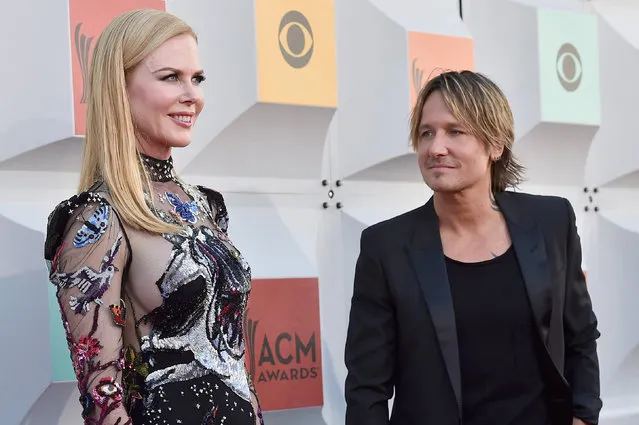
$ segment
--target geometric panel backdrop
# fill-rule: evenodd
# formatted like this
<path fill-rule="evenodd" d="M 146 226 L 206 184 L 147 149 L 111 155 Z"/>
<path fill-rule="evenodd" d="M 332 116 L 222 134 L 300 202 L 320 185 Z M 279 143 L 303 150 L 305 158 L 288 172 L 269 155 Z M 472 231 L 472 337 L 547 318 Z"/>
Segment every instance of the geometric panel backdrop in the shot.
<path fill-rule="evenodd" d="M 41 255 L 47 215 L 58 201 L 73 195 L 78 177 L 83 141 L 85 105 L 83 98 L 88 62 L 100 31 L 112 17 L 125 10 L 142 7 L 162 8 L 186 20 L 198 34 L 202 64 L 209 78 L 203 86 L 206 102 L 189 148 L 174 151 L 175 165 L 187 181 L 212 187 L 224 193 L 231 218 L 229 232 L 253 268 L 254 288 L 246 324 L 250 336 L 246 362 L 262 395 L 267 424 L 337 425 L 344 422 L 343 384 L 346 375 L 343 354 L 355 261 L 358 254 L 360 233 L 365 227 L 424 203 L 432 193 L 423 185 L 408 139 L 408 117 L 418 89 L 442 69 L 473 69 L 486 74 L 501 86 L 511 102 L 516 124 L 515 151 L 527 168 L 526 191 L 567 197 L 575 207 L 584 253 L 583 264 L 602 333 L 599 343 L 603 400 L 602 425 L 639 424 L 639 321 L 636 253 L 639 249 L 639 156 L 634 129 L 639 91 L 639 3 L 619 0 L 484 0 L 475 2 L 450 0 L 149 0 L 38 0 L 14 3 L 0 18 L 0 55 L 12 65 L 0 67 L 0 78 L 5 82 L 0 107 L 0 245 L 0 339 L 6 348 L 0 352 L 0 374 L 7 383 L 0 392 L 0 410 L 7 425 L 80 425 L 78 396 L 55 302 Z"/>

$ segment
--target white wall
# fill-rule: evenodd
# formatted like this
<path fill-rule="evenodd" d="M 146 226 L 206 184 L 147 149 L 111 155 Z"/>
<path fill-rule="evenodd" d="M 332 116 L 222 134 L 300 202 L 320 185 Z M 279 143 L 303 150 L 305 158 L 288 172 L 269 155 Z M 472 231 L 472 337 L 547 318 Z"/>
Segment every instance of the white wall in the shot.
<path fill-rule="evenodd" d="M 529 180 L 521 189 L 568 197 L 576 209 L 585 255 L 588 283 L 601 325 L 600 355 L 604 404 L 601 425 L 639 424 L 639 320 L 636 251 L 639 247 L 639 152 L 634 135 L 639 64 L 639 7 L 635 1 L 595 0 L 500 0 L 464 1 L 464 22 L 459 19 L 458 0 L 334 0 L 334 40 L 327 36 L 315 49 L 336 49 L 337 105 L 327 106 L 261 102 L 258 53 L 256 1 L 167 0 L 167 9 L 191 23 L 199 34 L 202 60 L 209 77 L 205 85 L 207 103 L 191 146 L 174 154 L 177 166 L 189 182 L 211 186 L 224 193 L 231 213 L 231 233 L 251 264 L 256 278 L 319 275 L 324 397 L 324 407 L 266 413 L 267 424 L 343 424 L 344 345 L 353 273 L 362 228 L 424 203 L 430 193 L 420 181 L 414 155 L 408 151 L 407 121 L 410 108 L 410 73 L 407 31 L 415 31 L 473 38 L 476 71 L 485 72 L 504 88 L 513 106 L 517 127 L 515 150 L 529 170 Z M 82 142 L 74 131 L 71 65 L 76 58 L 70 43 L 69 4 L 63 0 L 36 0 L 13 3 L 11 11 L 0 16 L 0 54 L 10 65 L 0 67 L 3 90 L 0 107 L 0 286 L 3 291 L 0 336 L 6 348 L 0 351 L 0 410 L 7 425 L 72 425 L 81 423 L 75 383 L 54 382 L 51 357 L 57 341 L 50 341 L 46 272 L 41 253 L 46 216 L 56 203 L 74 193 Z M 575 37 L 597 64 L 584 78 L 597 90 L 580 104 L 595 103 L 584 121 L 548 119 L 547 105 L 571 110 L 575 96 L 548 95 L 544 85 L 555 84 L 554 69 L 545 68 L 543 40 L 547 34 L 540 8 L 570 13 L 551 17 L 567 23 L 559 36 Z M 594 49 L 591 34 L 581 34 L 571 22 L 584 18 L 595 25 Z M 272 0 L 273 4 L 308 7 L 307 2 Z"/>

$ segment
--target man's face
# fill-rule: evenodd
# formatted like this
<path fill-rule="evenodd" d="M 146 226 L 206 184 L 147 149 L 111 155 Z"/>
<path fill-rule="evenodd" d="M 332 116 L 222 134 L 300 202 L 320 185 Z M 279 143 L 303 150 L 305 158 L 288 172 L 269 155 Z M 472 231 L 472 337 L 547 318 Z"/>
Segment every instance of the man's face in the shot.
<path fill-rule="evenodd" d="M 417 148 L 419 167 L 425 182 L 434 192 L 459 192 L 474 186 L 490 182 L 490 156 L 483 142 L 468 132 L 454 117 L 446 105 L 443 97 L 439 91 L 435 91 L 429 96 L 424 105 L 420 124 L 418 144 Z"/>

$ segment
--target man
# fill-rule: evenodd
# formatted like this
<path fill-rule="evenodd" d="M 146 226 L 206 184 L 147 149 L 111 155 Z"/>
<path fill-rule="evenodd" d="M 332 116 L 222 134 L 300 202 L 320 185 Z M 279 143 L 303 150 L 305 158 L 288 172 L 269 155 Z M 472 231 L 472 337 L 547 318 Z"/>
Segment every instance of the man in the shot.
<path fill-rule="evenodd" d="M 420 93 L 411 118 L 411 137 L 425 183 L 435 192 L 432 198 L 419 208 L 363 230 L 361 237 L 361 252 L 357 261 L 345 355 L 348 373 L 345 387 L 346 425 L 570 425 L 597 424 L 601 407 L 596 339 L 600 336 L 581 266 L 581 248 L 571 204 L 562 198 L 505 191 L 521 182 L 523 169 L 513 156 L 514 122 L 508 102 L 498 87 L 482 74 L 465 71 L 444 73 L 431 80 Z M 393 407 L 389 420 L 388 401 L 394 394 Z"/>

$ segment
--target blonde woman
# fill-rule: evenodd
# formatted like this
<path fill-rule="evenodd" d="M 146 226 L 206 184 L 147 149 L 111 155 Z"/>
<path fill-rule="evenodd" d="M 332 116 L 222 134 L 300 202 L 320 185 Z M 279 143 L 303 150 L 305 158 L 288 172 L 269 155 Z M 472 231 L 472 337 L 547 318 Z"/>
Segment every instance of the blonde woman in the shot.
<path fill-rule="evenodd" d="M 84 423 L 109 425 L 194 424 L 254 425 L 263 423 L 256 394 L 244 364 L 243 316 L 251 286 L 251 269 L 227 236 L 228 215 L 222 195 L 214 190 L 186 184 L 175 173 L 171 156 L 172 149 L 190 145 L 192 129 L 204 104 L 201 85 L 205 79 L 198 58 L 197 37 L 189 26 L 171 14 L 154 10 L 138 10 L 122 14 L 110 23 L 96 43 L 90 70 L 86 138 L 79 193 L 58 205 L 49 217 L 45 246 L 50 282 L 55 285 L 73 366 L 77 376 Z"/>

